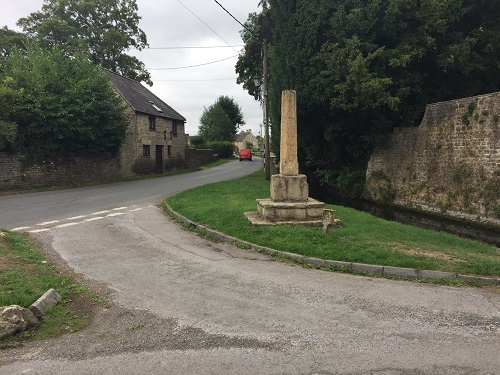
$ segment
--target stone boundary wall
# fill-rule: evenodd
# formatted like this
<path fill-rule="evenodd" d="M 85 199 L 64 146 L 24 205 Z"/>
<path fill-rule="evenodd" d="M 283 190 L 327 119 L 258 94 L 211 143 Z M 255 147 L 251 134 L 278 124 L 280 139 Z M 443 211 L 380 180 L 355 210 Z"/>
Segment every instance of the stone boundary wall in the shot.
<path fill-rule="evenodd" d="M 185 166 L 187 169 L 194 168 L 219 160 L 218 155 L 214 155 L 213 150 L 209 149 L 195 149 L 185 148 Z"/>
<path fill-rule="evenodd" d="M 106 181 L 121 177 L 120 165 L 117 157 L 114 157 L 109 154 L 100 154 L 93 156 L 63 156 L 47 159 L 35 166 L 23 167 L 22 156 L 0 153 L 0 190 L 19 188 L 28 188 L 40 186 L 64 185 L 98 181 Z"/>
<path fill-rule="evenodd" d="M 390 140 L 384 145 L 375 150 L 368 165 L 366 176 L 366 197 L 379 202 L 417 207 L 440 214 L 500 225 L 500 92 L 486 95 L 466 98 L 427 105 L 420 127 L 395 128 Z"/>

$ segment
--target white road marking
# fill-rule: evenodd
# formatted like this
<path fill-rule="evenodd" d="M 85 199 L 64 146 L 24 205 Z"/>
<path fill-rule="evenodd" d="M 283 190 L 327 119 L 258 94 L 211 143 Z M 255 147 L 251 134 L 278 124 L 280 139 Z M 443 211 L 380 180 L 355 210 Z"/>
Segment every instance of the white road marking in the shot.
<path fill-rule="evenodd" d="M 58 223 L 60 222 L 59 220 L 56 220 L 52 221 L 44 222 L 36 224 L 38 226 L 45 226 Z"/>
<path fill-rule="evenodd" d="M 39 223 L 33 225 L 40 226 L 50 226 L 44 229 L 28 230 L 33 227 L 28 226 L 18 227 L 10 230 L 13 231 L 27 231 L 30 233 L 39 233 L 48 231 L 54 228 L 62 228 L 74 226 L 86 222 L 91 222 L 104 219 L 107 217 L 113 217 L 125 215 L 127 211 L 128 212 L 136 212 L 141 210 L 145 207 L 137 207 L 137 205 L 130 206 L 135 208 L 123 207 L 119 207 L 92 213 L 87 215 L 80 215 L 60 220 L 56 220 Z M 66 221 L 71 221 L 66 223 L 60 224 L 56 226 L 52 226 L 50 225 L 55 224 Z M 108 214 L 104 216 L 95 216 L 96 215 L 102 215 L 105 214 Z M 126 212 L 117 212 L 115 211 L 122 211 L 127 210 Z M 153 204 L 147 207 L 155 207 Z M 85 218 L 90 216 L 94 216 L 86 219 Z M 77 221 L 81 219 L 85 220 Z"/>
<path fill-rule="evenodd" d="M 84 220 L 84 222 L 89 222 L 99 220 L 104 219 L 104 217 L 94 217 L 96 218 L 92 218 Z"/>
<path fill-rule="evenodd" d="M 86 217 L 88 215 L 79 215 L 81 216 L 70 217 L 72 218 L 68 218 L 65 220 L 76 220 L 81 219 Z"/>
<path fill-rule="evenodd" d="M 19 227 L 11 229 L 11 231 L 24 231 L 31 228 L 32 227 L 26 226 L 24 227 Z"/>
<path fill-rule="evenodd" d="M 72 226 L 80 224 L 77 222 L 72 222 L 70 223 L 63 224 L 53 227 L 56 228 L 63 228 Z"/>
<path fill-rule="evenodd" d="M 90 215 L 100 215 L 111 212 L 112 211 L 106 210 L 103 211 L 95 212 Z"/>
<path fill-rule="evenodd" d="M 50 230 L 50 228 L 43 228 L 45 229 L 41 229 L 29 231 L 29 233 L 38 233 L 45 232 Z"/>

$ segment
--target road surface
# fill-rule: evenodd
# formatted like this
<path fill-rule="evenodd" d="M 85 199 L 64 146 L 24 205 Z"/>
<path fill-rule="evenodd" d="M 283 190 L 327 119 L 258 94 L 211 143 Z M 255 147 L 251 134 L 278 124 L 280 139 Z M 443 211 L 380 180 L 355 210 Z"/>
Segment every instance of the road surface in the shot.
<path fill-rule="evenodd" d="M 55 223 L 42 226 L 45 230 L 34 234 L 48 253 L 55 252 L 76 272 L 84 274 L 89 281 L 108 287 L 115 307 L 100 312 L 90 327 L 74 334 L 13 349 L 0 351 L 0 374 L 318 374 L 500 374 L 500 294 L 498 289 L 440 286 L 306 269 L 225 244 L 214 243 L 185 231 L 175 224 L 150 202 L 131 200 L 118 202 L 116 207 L 106 205 L 100 214 L 82 214 L 79 219 L 61 218 Z M 86 190 L 86 201 L 95 201 Z"/>
<path fill-rule="evenodd" d="M 123 206 L 128 206 L 147 203 L 158 204 L 168 195 L 191 188 L 219 181 L 238 178 L 252 173 L 262 168 L 262 159 L 255 159 L 251 162 L 243 162 L 233 161 L 217 167 L 192 173 L 158 178 L 72 189 L 6 196 L 0 196 L 0 228 L 11 229 L 31 225 L 35 223 L 57 220 Z"/>

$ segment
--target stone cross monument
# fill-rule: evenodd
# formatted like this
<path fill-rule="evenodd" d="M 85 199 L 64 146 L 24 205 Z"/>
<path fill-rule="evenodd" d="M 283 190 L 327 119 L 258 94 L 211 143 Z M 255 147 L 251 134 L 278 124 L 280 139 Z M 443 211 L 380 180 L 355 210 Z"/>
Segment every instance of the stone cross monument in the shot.
<path fill-rule="evenodd" d="M 299 174 L 297 151 L 297 126 L 296 91 L 282 91 L 282 105 L 280 151 L 280 174 L 271 176 L 270 199 L 257 199 L 257 212 L 244 213 L 253 225 L 268 225 L 289 224 L 322 226 L 323 222 L 323 213 L 324 203 L 318 201 L 308 197 L 309 190 L 306 176 Z"/>

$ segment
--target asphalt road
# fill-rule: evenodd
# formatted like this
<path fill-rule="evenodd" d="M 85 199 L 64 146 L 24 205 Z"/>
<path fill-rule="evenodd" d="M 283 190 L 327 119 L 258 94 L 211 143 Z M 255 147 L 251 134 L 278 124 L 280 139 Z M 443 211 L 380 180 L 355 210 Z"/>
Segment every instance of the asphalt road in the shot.
<path fill-rule="evenodd" d="M 0 374 L 342 374 L 498 374 L 500 370 L 500 296 L 498 288 L 460 288 L 364 277 L 302 268 L 228 245 L 214 243 L 185 231 L 175 224 L 150 202 L 131 201 L 127 204 L 109 205 L 99 213 L 82 213 L 78 219 L 69 218 L 41 226 L 45 230 L 34 234 L 46 250 L 55 252 L 72 268 L 94 282 L 106 285 L 112 292 L 112 301 L 123 310 L 119 314 L 102 311 L 91 327 L 73 335 L 0 352 Z M 235 162 L 237 169 L 247 167 Z"/>
<path fill-rule="evenodd" d="M 0 196 L 0 228 L 13 229 L 18 227 L 29 226 L 35 223 L 46 222 L 72 217 L 117 207 L 148 203 L 157 204 L 168 195 L 191 188 L 219 181 L 238 178 L 252 173 L 262 168 L 262 159 L 255 159 L 251 162 L 245 161 L 234 161 L 214 168 L 187 174 L 158 178 L 72 189 L 6 196 Z"/>

